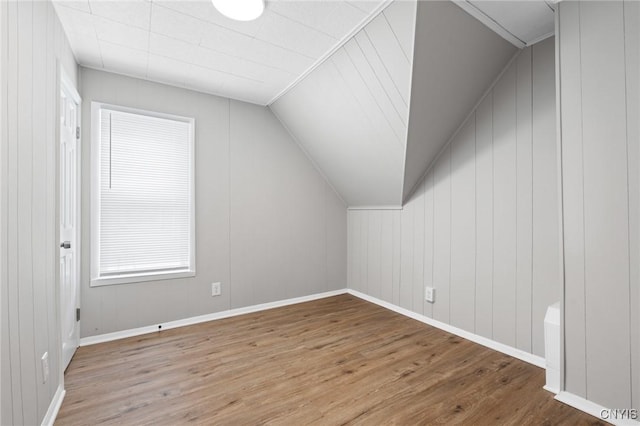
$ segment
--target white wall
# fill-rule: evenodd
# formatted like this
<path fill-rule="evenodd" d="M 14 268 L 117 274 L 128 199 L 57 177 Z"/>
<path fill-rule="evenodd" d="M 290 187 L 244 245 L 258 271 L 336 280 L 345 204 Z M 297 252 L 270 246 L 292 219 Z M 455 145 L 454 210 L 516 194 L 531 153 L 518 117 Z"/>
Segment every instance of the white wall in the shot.
<path fill-rule="evenodd" d="M 51 3 L 42 1 L 2 2 L 0 15 L 2 84 L 1 130 L 0 177 L 2 197 L 0 211 L 2 231 L 0 300 L 2 304 L 1 335 L 1 363 L 2 411 L 1 424 L 40 424 L 62 379 L 59 363 L 60 342 L 56 284 L 58 267 L 57 224 L 57 168 L 58 60 L 72 81 L 76 82 L 76 65 L 67 41 Z M 49 355 L 50 375 L 47 383 L 43 383 L 40 358 L 46 351 Z"/>
<path fill-rule="evenodd" d="M 610 408 L 640 408 L 640 299 L 639 204 L 640 190 L 639 161 L 640 35 L 640 3 L 633 1 L 612 1 L 608 2 L 561 2 L 559 12 L 559 70 L 561 105 L 565 272 L 565 388 L 569 392 Z"/>
<path fill-rule="evenodd" d="M 82 315 L 81 336 L 84 337 L 144 326 L 271 301 L 322 292 L 346 287 L 346 208 L 268 108 L 114 74 L 81 68 L 81 95 L 83 99 L 83 194 Z M 90 213 L 89 209 L 90 109 L 92 100 L 191 117 L 196 120 L 196 277 L 181 279 L 98 287 L 89 287 Z M 222 296 L 211 297 L 210 283 L 222 282 Z"/>
<path fill-rule="evenodd" d="M 445 149 L 402 210 L 348 210 L 348 267 L 349 287 L 435 319 L 536 355 L 544 356 L 543 320 L 546 307 L 560 299 L 561 282 L 559 245 L 558 192 L 555 121 L 554 39 L 548 39 L 522 51 Z M 424 286 L 436 287 L 436 301 L 432 304 L 424 301 Z"/>

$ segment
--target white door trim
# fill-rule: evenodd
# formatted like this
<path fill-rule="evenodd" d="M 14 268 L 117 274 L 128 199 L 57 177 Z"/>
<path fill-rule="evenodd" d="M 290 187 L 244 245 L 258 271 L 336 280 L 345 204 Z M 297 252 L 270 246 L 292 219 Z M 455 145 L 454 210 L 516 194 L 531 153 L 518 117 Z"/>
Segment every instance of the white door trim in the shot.
<path fill-rule="evenodd" d="M 82 235 L 81 218 L 81 151 L 81 134 L 76 138 L 76 174 L 75 178 L 76 184 L 76 203 L 75 208 L 76 212 L 76 232 L 74 244 L 76 256 L 75 269 L 75 275 L 77 282 L 77 289 L 76 308 L 80 308 L 80 298 L 81 246 Z M 78 92 L 61 63 L 58 63 L 58 71 L 59 83 L 57 93 L 56 124 L 56 149 L 59 154 L 61 132 L 60 121 L 60 114 L 61 94 L 63 90 L 77 105 L 76 116 L 76 126 L 80 129 L 82 100 Z M 61 287 L 59 268 L 57 268 L 57 293 L 56 297 L 58 308 L 59 351 L 60 373 L 60 383 L 64 384 L 64 373 L 65 367 L 62 349 L 63 337 L 61 332 L 63 325 L 63 307 L 61 301 Z M 56 189 L 57 193 L 56 214 L 57 219 L 56 222 L 57 234 L 55 240 L 56 244 L 60 243 L 60 201 L 61 197 L 60 188 L 60 174 L 61 160 L 58 153 L 57 160 L 57 180 Z M 79 342 L 79 331 L 78 333 L 78 344 Z"/>

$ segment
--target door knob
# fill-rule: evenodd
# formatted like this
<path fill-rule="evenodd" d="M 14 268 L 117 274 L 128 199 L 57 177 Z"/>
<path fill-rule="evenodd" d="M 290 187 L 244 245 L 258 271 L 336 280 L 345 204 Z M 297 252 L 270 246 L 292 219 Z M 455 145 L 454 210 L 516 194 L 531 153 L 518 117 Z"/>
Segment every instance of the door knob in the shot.
<path fill-rule="evenodd" d="M 60 247 L 65 249 L 69 249 L 71 248 L 71 244 L 70 241 L 65 241 L 61 243 L 60 242 Z"/>

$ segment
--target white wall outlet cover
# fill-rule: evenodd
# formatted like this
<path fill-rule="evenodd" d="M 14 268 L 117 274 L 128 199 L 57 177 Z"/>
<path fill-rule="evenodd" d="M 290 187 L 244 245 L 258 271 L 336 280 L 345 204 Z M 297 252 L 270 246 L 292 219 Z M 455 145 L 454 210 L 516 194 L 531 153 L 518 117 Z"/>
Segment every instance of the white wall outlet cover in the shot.
<path fill-rule="evenodd" d="M 49 371 L 48 352 L 45 352 L 41 358 L 42 366 L 43 383 L 45 383 L 48 381 L 49 373 Z"/>
<path fill-rule="evenodd" d="M 221 283 L 219 282 L 215 282 L 217 283 L 212 283 L 211 288 L 212 296 L 217 296 L 221 295 Z"/>
<path fill-rule="evenodd" d="M 435 301 L 435 288 L 431 287 L 425 287 L 425 299 L 427 302 L 434 303 Z"/>

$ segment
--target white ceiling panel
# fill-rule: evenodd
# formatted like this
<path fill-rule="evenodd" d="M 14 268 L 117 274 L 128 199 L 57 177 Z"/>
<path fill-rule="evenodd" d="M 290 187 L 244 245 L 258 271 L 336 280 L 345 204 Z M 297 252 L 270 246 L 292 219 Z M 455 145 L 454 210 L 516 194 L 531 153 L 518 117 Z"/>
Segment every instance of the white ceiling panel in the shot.
<path fill-rule="evenodd" d="M 347 0 L 347 3 L 357 8 L 366 13 L 370 13 L 377 9 L 381 2 L 370 0 Z M 397 0 L 400 1 L 407 1 L 412 4 L 412 0 Z"/>
<path fill-rule="evenodd" d="M 409 87 L 412 60 L 408 59 L 397 36 L 405 27 L 414 29 L 416 4 L 413 0 L 407 13 L 399 13 L 400 19 L 386 19 L 387 12 L 394 13 L 390 8 L 405 5 L 391 4 L 376 18 L 370 22 L 352 39 L 332 54 L 329 59 L 311 72 L 299 83 L 272 104 L 271 108 L 309 154 L 338 191 L 349 206 L 400 206 L 402 199 L 403 167 L 407 131 Z"/>
<path fill-rule="evenodd" d="M 366 19 L 369 15 L 369 14 L 347 3 L 339 2 L 333 2 L 337 5 L 332 14 L 327 21 L 322 24 L 322 28 L 324 32 L 338 39 L 343 38 L 345 34 L 349 33 L 354 27 L 353 23 Z"/>
<path fill-rule="evenodd" d="M 229 78 L 221 90 L 232 92 L 236 94 L 237 99 L 243 100 L 250 103 L 263 104 L 267 102 L 273 91 L 273 88 L 263 83 L 255 83 L 255 82 Z"/>
<path fill-rule="evenodd" d="M 149 32 L 136 27 L 131 26 L 99 17 L 94 17 L 94 27 L 98 40 L 108 42 L 125 46 L 130 48 L 142 50 L 147 50 L 149 46 Z"/>
<path fill-rule="evenodd" d="M 198 46 L 177 39 L 154 33 L 150 33 L 149 38 L 149 53 L 156 55 L 161 56 L 185 63 L 194 63 Z"/>
<path fill-rule="evenodd" d="M 150 80 L 166 82 L 173 85 L 180 86 L 184 86 L 185 82 L 185 63 L 167 57 L 150 54 L 148 59 L 147 76 Z"/>
<path fill-rule="evenodd" d="M 146 78 L 148 60 L 149 54 L 143 50 L 132 49 L 124 46 L 103 41 L 99 42 L 102 57 L 102 61 L 105 69 L 109 71 L 117 72 L 123 69 L 127 70 L 126 74 L 134 76 L 144 75 Z"/>
<path fill-rule="evenodd" d="M 217 94 L 222 92 L 222 88 L 228 77 L 226 74 L 206 68 L 200 67 L 196 65 L 185 65 L 183 73 L 185 77 L 184 82 L 185 87 L 209 93 Z"/>
<path fill-rule="evenodd" d="M 202 48 L 198 48 L 196 54 L 194 64 L 204 67 L 234 75 L 257 82 L 263 83 L 273 79 L 276 83 L 282 83 L 282 81 L 288 81 L 292 74 L 241 58 L 234 57 L 207 49 Z"/>
<path fill-rule="evenodd" d="M 517 47 L 522 48 L 540 41 L 548 37 L 554 33 L 554 11 L 548 2 L 543 0 L 453 0 L 457 5 Z"/>
<path fill-rule="evenodd" d="M 199 45 L 206 29 L 206 22 L 188 15 L 186 15 L 164 7 L 153 5 L 151 13 L 152 18 L 150 28 L 151 32 L 164 35 L 182 40 L 195 45 Z"/>
<path fill-rule="evenodd" d="M 408 17 L 415 17 L 415 6 L 412 2 L 406 1 L 396 1 L 385 9 L 384 16 L 388 21 L 393 30 L 394 34 L 401 46 L 406 58 L 412 62 L 412 59 L 415 30 L 415 26 L 407 25 L 404 23 L 412 21 Z"/>
<path fill-rule="evenodd" d="M 487 1 L 483 0 L 469 2 L 474 6 L 479 9 L 498 23 L 508 31 L 527 44 L 538 40 L 542 37 L 553 33 L 554 29 L 554 12 L 545 1 Z"/>
<path fill-rule="evenodd" d="M 94 15 L 102 17 L 128 25 L 147 30 L 149 29 L 150 19 L 151 3 L 146 0 L 112 1 L 96 0 L 90 0 L 90 12 Z"/>
<path fill-rule="evenodd" d="M 342 37 L 354 28 L 354 23 L 364 19 L 367 15 L 367 13 L 349 3 L 337 1 L 300 1 L 296 2 L 288 1 L 277 1 L 272 3 L 270 10 L 274 13 L 319 30 L 327 35 L 337 39 Z"/>
<path fill-rule="evenodd" d="M 244 57 L 249 56 L 245 53 L 254 39 L 252 36 L 231 30 L 215 25 L 210 24 L 204 28 L 200 44 L 203 47 L 223 53 L 235 56 L 240 56 Z"/>
<path fill-rule="evenodd" d="M 252 39 L 249 46 L 239 52 L 243 57 L 250 58 L 254 61 L 298 75 L 305 71 L 314 63 L 315 59 L 311 57 L 300 54 L 284 48 L 279 47 L 258 39 Z"/>
<path fill-rule="evenodd" d="M 76 9 L 83 12 L 88 13 L 92 12 L 91 11 L 89 4 L 89 0 L 59 0 L 56 4 L 61 4 L 69 8 Z"/>
<path fill-rule="evenodd" d="M 408 104 L 404 99 L 408 97 L 408 93 L 404 97 L 391 77 L 385 64 L 382 60 L 377 50 L 366 33 L 363 31 L 355 36 L 356 42 L 366 58 L 369 66 L 373 69 L 376 79 L 384 89 L 387 96 L 397 114 L 406 126 L 408 119 Z"/>
<path fill-rule="evenodd" d="M 331 18 L 339 2 L 327 1 L 300 1 L 296 2 L 286 1 L 275 1 L 270 4 L 270 11 L 277 14 L 313 28 L 322 28 Z"/>
<path fill-rule="evenodd" d="M 274 13 L 263 16 L 264 24 L 255 37 L 281 47 L 287 48 L 304 55 L 312 57 L 319 57 L 332 48 L 338 40 L 328 35 L 323 32 Z M 311 2 L 303 4 L 314 4 Z"/>
<path fill-rule="evenodd" d="M 409 71 L 413 57 L 411 54 L 411 59 L 407 58 L 397 37 L 386 16 L 386 12 L 380 15 L 365 27 L 365 33 L 375 47 L 376 51 L 396 86 L 404 101 L 408 104 L 411 82 L 411 72 Z M 412 15 L 408 15 L 407 19 L 415 19 L 415 11 Z M 404 25 L 411 25 L 406 23 Z"/>
<path fill-rule="evenodd" d="M 77 61 L 81 65 L 191 88 L 205 92 L 265 105 L 290 86 L 335 48 L 338 43 L 359 28 L 386 0 L 348 2 L 343 0 L 267 0 L 264 15 L 252 22 L 241 22 L 228 19 L 217 11 L 210 0 L 52 0 L 69 39 Z"/>
<path fill-rule="evenodd" d="M 394 133 L 396 142 L 404 149 L 404 141 L 406 134 L 406 109 L 402 114 L 396 109 L 388 93 L 378 78 L 365 53 L 354 38 L 344 46 L 349 58 L 353 63 L 355 68 L 361 76 L 363 81 L 367 86 L 368 90 L 375 100 L 371 103 L 373 107 L 381 111 L 383 120 L 386 121 Z M 391 137 L 388 141 L 392 141 Z"/>
<path fill-rule="evenodd" d="M 184 0 L 180 1 L 172 0 L 153 0 L 154 6 L 161 6 L 191 17 L 213 24 L 217 27 L 221 27 L 229 29 L 235 32 L 253 36 L 258 32 L 265 22 L 261 19 L 246 22 L 236 21 L 226 18 L 217 11 L 210 1 L 204 0 Z M 265 12 L 269 14 L 269 6 Z"/>

